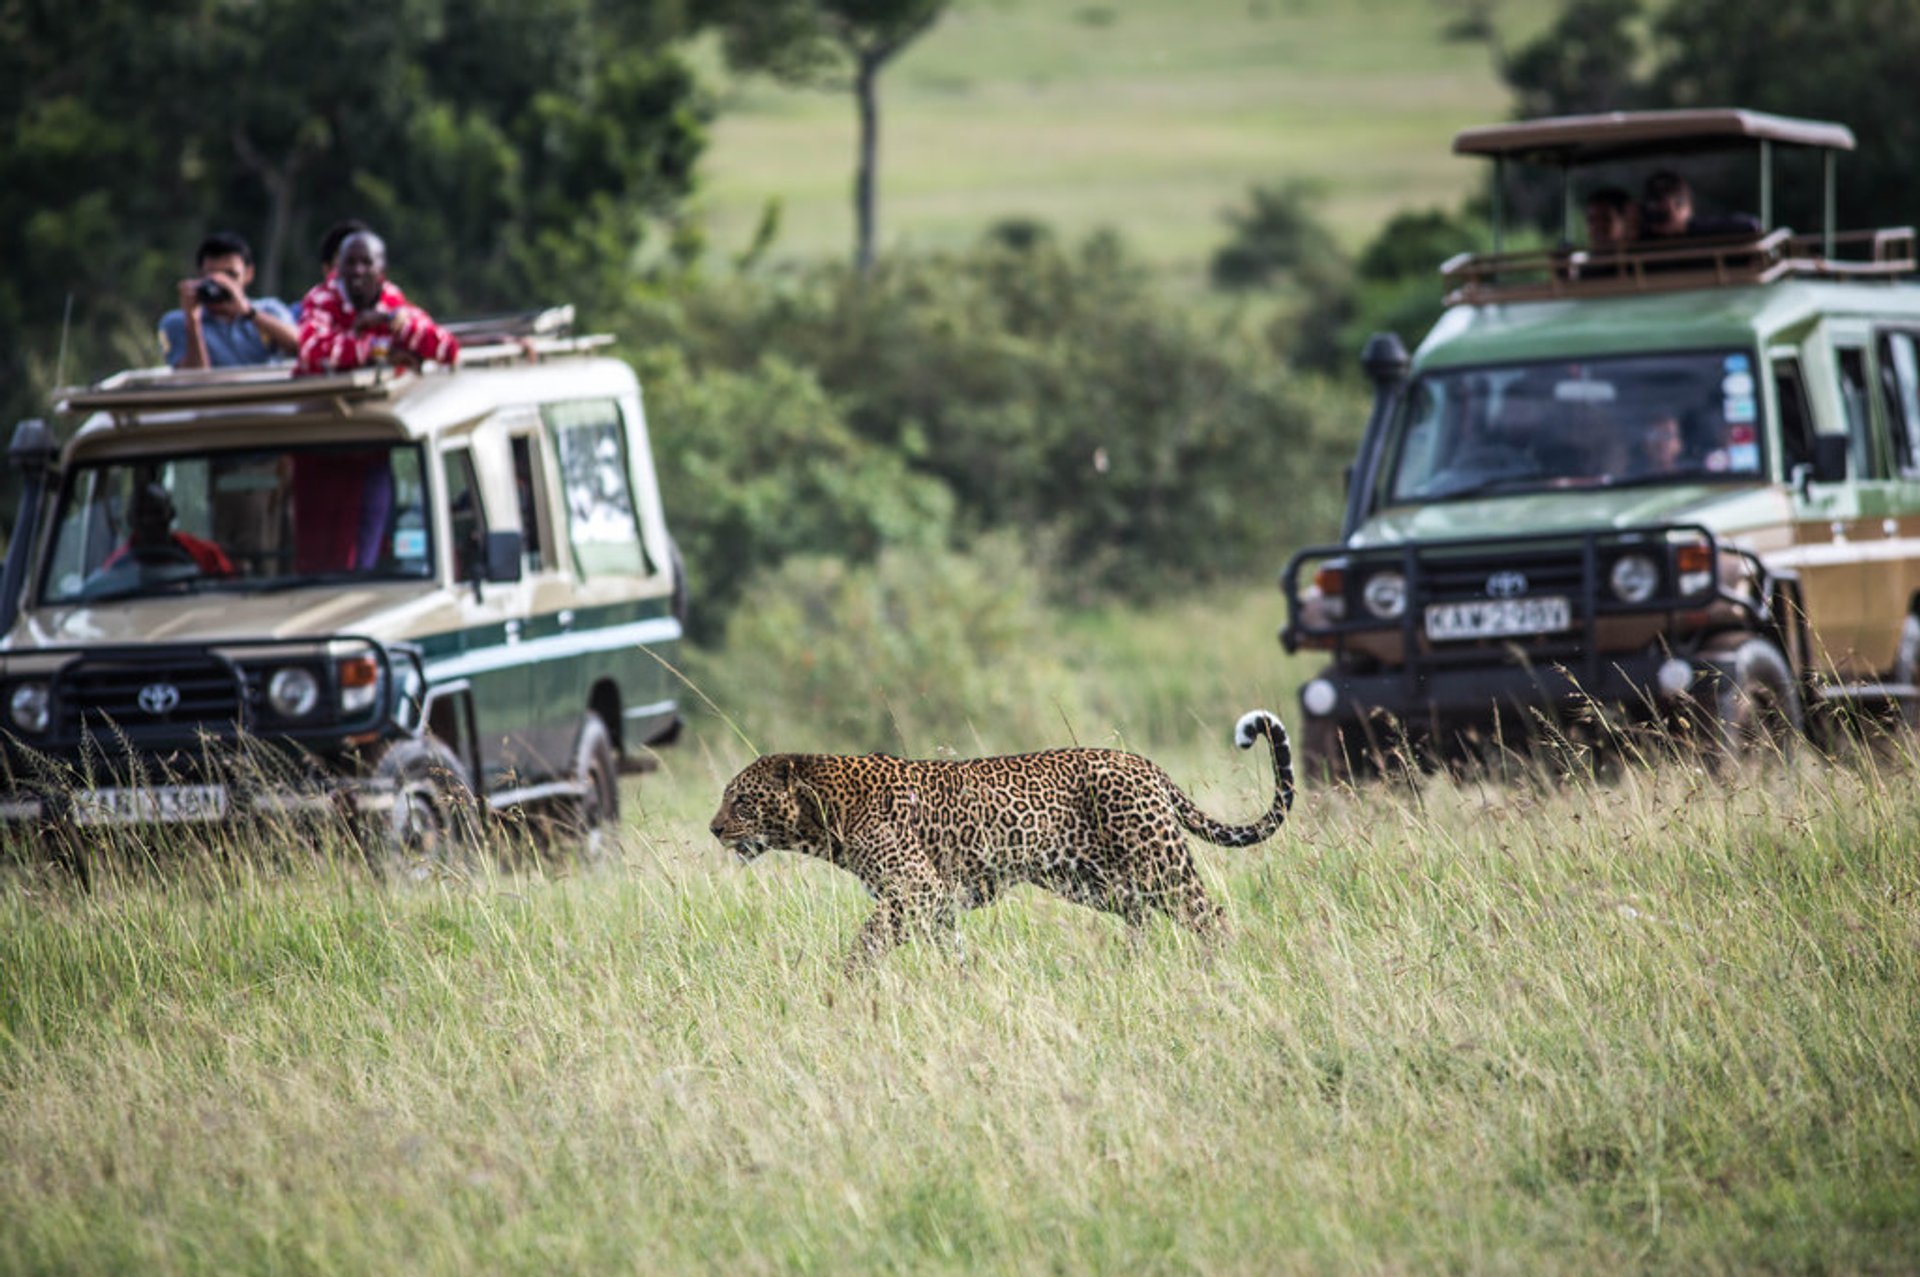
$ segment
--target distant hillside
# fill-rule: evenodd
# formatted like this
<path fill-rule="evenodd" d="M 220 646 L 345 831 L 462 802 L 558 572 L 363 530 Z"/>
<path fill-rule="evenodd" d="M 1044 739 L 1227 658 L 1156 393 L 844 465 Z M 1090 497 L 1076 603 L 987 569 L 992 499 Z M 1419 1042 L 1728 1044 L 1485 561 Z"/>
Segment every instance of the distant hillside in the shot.
<path fill-rule="evenodd" d="M 1356 246 L 1397 208 L 1454 203 L 1481 174 L 1477 166 L 1448 153 L 1455 129 L 1504 117 L 1509 103 L 1484 44 L 1448 42 L 1442 32 L 1464 6 L 1431 0 L 958 0 L 942 23 L 906 54 L 883 80 L 881 234 L 883 247 L 936 247 L 971 241 L 987 225 L 1007 217 L 1040 218 L 1073 237 L 1100 225 L 1117 227 L 1141 255 L 1177 273 L 1197 271 L 1224 234 L 1220 214 L 1252 185 L 1302 177 L 1325 184 L 1324 213 L 1346 243 Z M 705 168 L 705 199 L 717 251 L 734 253 L 747 243 L 767 199 L 783 201 L 780 258 L 845 253 L 851 244 L 852 106 L 845 94 L 788 90 L 759 79 L 729 84 Z M 1510 0 L 1494 10 L 1501 35 L 1510 43 L 1540 30 L 1558 8 L 1552 0 Z"/>

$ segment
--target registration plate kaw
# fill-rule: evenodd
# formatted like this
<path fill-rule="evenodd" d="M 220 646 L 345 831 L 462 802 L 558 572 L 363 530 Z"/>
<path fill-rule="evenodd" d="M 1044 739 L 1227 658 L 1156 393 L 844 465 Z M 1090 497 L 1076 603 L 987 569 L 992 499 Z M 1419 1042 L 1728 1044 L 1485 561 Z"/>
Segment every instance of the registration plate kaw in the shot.
<path fill-rule="evenodd" d="M 1537 597 L 1434 604 L 1426 608 L 1425 623 L 1427 635 L 1437 641 L 1524 635 L 1565 631 L 1571 628 L 1571 611 L 1568 599 L 1562 596 Z"/>
<path fill-rule="evenodd" d="M 227 815 L 227 790 L 221 785 L 183 785 L 94 789 L 74 796 L 72 818 L 77 824 L 138 824 L 217 820 Z"/>

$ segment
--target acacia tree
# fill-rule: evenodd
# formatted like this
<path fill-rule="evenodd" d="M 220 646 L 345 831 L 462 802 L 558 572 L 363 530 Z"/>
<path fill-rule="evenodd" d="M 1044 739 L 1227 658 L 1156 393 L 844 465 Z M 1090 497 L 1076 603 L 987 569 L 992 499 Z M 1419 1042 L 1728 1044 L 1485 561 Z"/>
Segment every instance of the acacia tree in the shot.
<path fill-rule="evenodd" d="M 855 222 L 854 266 L 864 274 L 871 266 L 874 256 L 879 128 L 878 80 L 882 70 L 903 50 L 932 27 L 946 7 L 947 0 L 736 0 L 724 8 L 729 60 L 738 68 L 766 71 L 789 83 L 851 89 L 855 98 L 858 132 L 853 198 Z"/>

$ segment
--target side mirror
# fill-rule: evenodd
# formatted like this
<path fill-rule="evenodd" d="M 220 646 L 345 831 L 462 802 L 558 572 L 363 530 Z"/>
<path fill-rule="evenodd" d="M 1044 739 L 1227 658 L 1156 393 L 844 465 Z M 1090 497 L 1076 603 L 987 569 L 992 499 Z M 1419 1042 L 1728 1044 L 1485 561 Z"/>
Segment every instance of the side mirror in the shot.
<path fill-rule="evenodd" d="M 487 531 L 484 549 L 483 579 L 490 582 L 511 583 L 523 579 L 523 533 L 518 529 Z"/>

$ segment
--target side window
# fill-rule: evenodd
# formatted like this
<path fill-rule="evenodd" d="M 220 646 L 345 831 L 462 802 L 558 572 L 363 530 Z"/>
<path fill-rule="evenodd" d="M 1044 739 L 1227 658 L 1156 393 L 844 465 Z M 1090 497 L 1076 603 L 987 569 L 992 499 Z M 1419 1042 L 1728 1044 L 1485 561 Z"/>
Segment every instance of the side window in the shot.
<path fill-rule="evenodd" d="M 1836 365 L 1843 410 L 1847 421 L 1854 475 L 1865 477 L 1883 477 L 1883 469 L 1876 461 L 1873 445 L 1869 382 L 1865 349 L 1860 347 L 1839 347 L 1836 351 Z"/>
<path fill-rule="evenodd" d="M 1772 362 L 1772 375 L 1777 405 L 1784 472 L 1787 477 L 1796 465 L 1812 463 L 1814 459 L 1813 424 L 1798 359 L 1792 356 L 1775 356 Z"/>
<path fill-rule="evenodd" d="M 609 400 L 550 405 L 544 411 L 554 444 L 566 507 L 569 539 L 577 568 L 584 575 L 642 575 L 652 570 L 640 537 L 624 425 L 617 402 Z"/>
<path fill-rule="evenodd" d="M 1883 404 L 1889 421 L 1893 468 L 1902 476 L 1920 477 L 1920 341 L 1910 332 L 1890 332 L 1882 335 L 1880 345 L 1880 373 Z"/>
<path fill-rule="evenodd" d="M 456 581 L 471 578 L 484 546 L 487 524 L 470 453 L 465 447 L 442 454 L 442 473 L 450 517 L 451 549 Z"/>
<path fill-rule="evenodd" d="M 511 449 L 520 523 L 524 540 L 523 562 L 526 570 L 532 572 L 559 566 L 557 556 L 551 552 L 545 516 L 546 492 L 542 467 L 536 439 L 532 436 L 521 435 L 511 438 Z"/>

